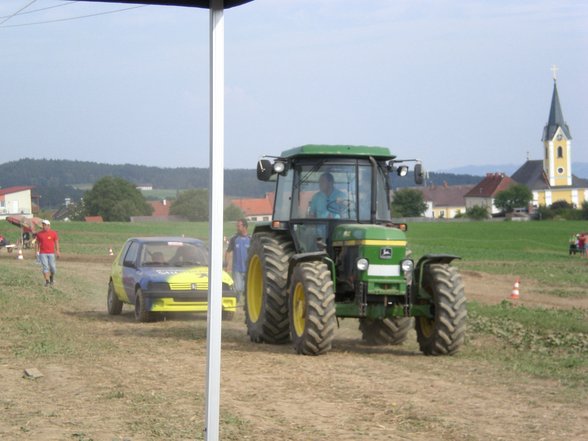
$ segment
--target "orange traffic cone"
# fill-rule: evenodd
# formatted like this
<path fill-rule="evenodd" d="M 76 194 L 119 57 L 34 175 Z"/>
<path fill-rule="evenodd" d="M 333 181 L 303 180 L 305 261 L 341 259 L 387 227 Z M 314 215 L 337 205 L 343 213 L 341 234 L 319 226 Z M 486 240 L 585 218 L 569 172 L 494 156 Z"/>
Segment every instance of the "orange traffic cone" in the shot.
<path fill-rule="evenodd" d="M 23 256 L 22 249 L 20 249 L 19 248 L 18 253 L 17 259 L 19 260 L 23 260 Z"/>
<path fill-rule="evenodd" d="M 113 252 L 112 248 L 110 246 L 109 251 L 109 256 L 113 256 L 114 255 Z"/>
<path fill-rule="evenodd" d="M 510 297 L 512 299 L 519 299 L 520 295 L 519 291 L 520 281 L 519 277 L 517 277 L 513 286 L 513 288 Z"/>

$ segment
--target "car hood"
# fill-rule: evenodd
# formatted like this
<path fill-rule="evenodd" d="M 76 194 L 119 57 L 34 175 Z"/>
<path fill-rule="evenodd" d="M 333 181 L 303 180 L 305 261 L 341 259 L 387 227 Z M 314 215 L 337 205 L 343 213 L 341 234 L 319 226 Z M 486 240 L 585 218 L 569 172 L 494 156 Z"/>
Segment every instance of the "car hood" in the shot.
<path fill-rule="evenodd" d="M 204 266 L 199 267 L 179 268 L 178 267 L 170 268 L 163 267 L 143 268 L 143 276 L 148 278 L 152 281 L 166 281 L 172 283 L 204 283 L 208 284 L 208 267 Z M 231 277 L 227 272 L 223 271 L 222 276 L 222 283 L 229 285 L 233 285 L 233 281 Z"/>

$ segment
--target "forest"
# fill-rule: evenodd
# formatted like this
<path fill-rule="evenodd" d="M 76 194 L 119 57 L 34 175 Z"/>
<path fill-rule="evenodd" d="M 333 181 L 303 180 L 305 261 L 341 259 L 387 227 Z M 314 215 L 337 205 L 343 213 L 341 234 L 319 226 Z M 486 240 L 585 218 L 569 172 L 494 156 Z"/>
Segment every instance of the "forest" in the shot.
<path fill-rule="evenodd" d="M 120 177 L 136 185 L 151 185 L 153 189 L 182 190 L 196 188 L 207 188 L 209 177 L 208 168 L 166 168 L 128 164 L 110 164 L 71 160 L 39 159 L 25 158 L 0 164 L 0 188 L 15 186 L 32 186 L 34 195 L 40 196 L 43 208 L 57 208 L 64 203 L 65 198 L 69 198 L 73 201 L 78 201 L 93 184 L 104 176 Z M 265 193 L 273 191 L 274 184 L 257 180 L 255 169 L 226 169 L 224 184 L 225 195 L 232 197 L 263 197 Z M 442 185 L 456 185 L 475 184 L 482 180 L 480 176 L 430 172 L 427 184 Z M 393 180 L 394 188 L 401 188 L 414 185 L 412 176 Z"/>

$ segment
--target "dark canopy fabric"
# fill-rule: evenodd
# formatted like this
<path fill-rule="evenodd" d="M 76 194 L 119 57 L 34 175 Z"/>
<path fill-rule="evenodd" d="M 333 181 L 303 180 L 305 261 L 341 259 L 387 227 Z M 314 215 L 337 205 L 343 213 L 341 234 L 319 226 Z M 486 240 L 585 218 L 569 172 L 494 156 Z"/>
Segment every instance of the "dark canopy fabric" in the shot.
<path fill-rule="evenodd" d="M 144 4 L 156 5 L 175 6 L 196 7 L 209 9 L 210 5 L 210 0 L 85 0 L 83 1 L 100 2 L 121 3 Z M 254 0 L 224 0 L 224 8 L 226 9 L 247 3 Z"/>

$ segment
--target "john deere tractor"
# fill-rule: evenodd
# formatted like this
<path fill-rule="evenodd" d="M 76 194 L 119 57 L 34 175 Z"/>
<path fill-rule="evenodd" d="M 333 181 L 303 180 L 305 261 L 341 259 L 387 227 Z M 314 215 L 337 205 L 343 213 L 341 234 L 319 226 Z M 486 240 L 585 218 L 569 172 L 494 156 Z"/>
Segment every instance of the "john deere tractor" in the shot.
<path fill-rule="evenodd" d="M 326 354 L 330 350 L 339 318 L 358 318 L 363 340 L 372 345 L 399 344 L 405 340 L 414 320 L 420 350 L 427 355 L 455 354 L 463 342 L 467 312 L 463 285 L 459 272 L 451 263 L 457 256 L 441 254 L 425 254 L 415 263 L 407 250 L 406 225 L 392 223 L 390 208 L 390 179 L 408 174 L 408 161 L 414 161 L 415 182 L 421 185 L 424 175 L 420 162 L 413 160 L 397 160 L 386 147 L 307 145 L 285 151 L 278 157 L 265 157 L 257 163 L 257 176 L 261 181 L 277 180 L 272 221 L 255 225 L 249 250 L 246 280 L 245 311 L 248 333 L 252 341 L 279 344 L 291 341 L 297 353 L 308 355 Z"/>

